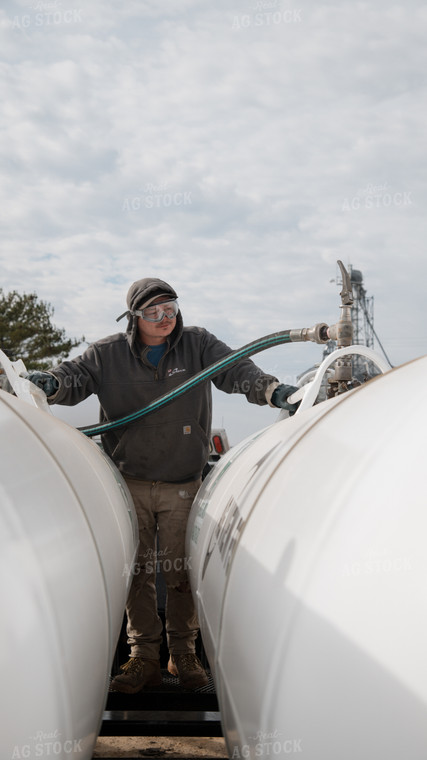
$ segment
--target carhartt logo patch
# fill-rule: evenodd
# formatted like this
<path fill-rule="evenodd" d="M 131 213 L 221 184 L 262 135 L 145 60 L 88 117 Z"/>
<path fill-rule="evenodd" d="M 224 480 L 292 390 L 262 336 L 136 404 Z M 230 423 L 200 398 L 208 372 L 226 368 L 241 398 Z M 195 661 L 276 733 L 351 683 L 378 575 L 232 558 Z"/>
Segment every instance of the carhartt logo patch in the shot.
<path fill-rule="evenodd" d="M 168 369 L 167 373 L 167 377 L 170 377 L 175 374 L 184 372 L 187 370 L 184 368 L 181 369 L 177 367 L 172 369 Z"/>
<path fill-rule="evenodd" d="M 191 425 L 187 425 L 183 427 L 183 434 L 185 435 L 187 435 L 191 434 Z"/>

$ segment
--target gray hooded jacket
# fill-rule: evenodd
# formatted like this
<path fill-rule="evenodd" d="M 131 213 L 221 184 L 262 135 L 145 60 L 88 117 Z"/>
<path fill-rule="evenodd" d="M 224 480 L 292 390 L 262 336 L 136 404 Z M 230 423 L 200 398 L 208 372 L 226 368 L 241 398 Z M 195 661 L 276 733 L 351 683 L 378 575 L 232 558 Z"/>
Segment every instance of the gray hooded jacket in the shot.
<path fill-rule="evenodd" d="M 175 328 L 167 340 L 167 349 L 156 368 L 147 358 L 149 347 L 140 342 L 137 329 L 138 318 L 127 312 L 128 324 L 126 333 L 117 333 L 91 344 L 81 356 L 62 363 L 51 371 L 60 383 L 58 391 L 48 399 L 51 404 L 74 405 L 95 393 L 100 400 L 100 422 L 111 421 L 140 410 L 153 400 L 170 391 L 200 371 L 230 353 L 232 349 L 201 327 L 184 327 L 180 310 L 177 315 Z M 123 427 L 105 433 L 102 437 L 104 449 L 124 475 L 144 480 L 170 482 L 183 482 L 198 479 L 208 458 L 212 411 L 211 381 L 207 380 L 162 409 Z M 244 393 L 250 402 L 262 405 L 267 403 L 279 381 L 272 376 L 264 374 L 251 360 L 245 359 L 213 379 L 216 387 L 228 393 Z M 131 312 L 157 292 L 170 294 L 172 298 L 178 297 L 172 287 L 160 279 L 146 278 L 133 283 L 127 295 L 127 306 Z"/>

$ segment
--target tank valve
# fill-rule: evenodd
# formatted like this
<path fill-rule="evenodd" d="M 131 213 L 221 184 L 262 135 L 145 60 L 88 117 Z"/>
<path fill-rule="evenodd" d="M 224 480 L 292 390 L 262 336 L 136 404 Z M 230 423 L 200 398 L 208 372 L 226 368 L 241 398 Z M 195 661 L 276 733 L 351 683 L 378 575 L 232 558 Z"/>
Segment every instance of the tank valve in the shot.
<path fill-rule="evenodd" d="M 337 341 L 337 348 L 343 348 L 351 345 L 353 340 L 353 328 L 351 316 L 351 310 L 354 300 L 352 290 L 350 277 L 342 262 L 338 260 L 338 264 L 341 271 L 343 286 L 340 293 L 341 299 L 341 316 L 339 321 L 327 329 L 328 337 L 332 340 Z M 341 358 L 336 361 L 334 375 L 328 380 L 329 384 L 328 396 L 332 397 L 349 389 L 348 385 L 352 380 L 352 359 L 350 355 Z"/>
<path fill-rule="evenodd" d="M 338 259 L 338 264 L 340 268 L 342 277 L 343 285 L 342 289 L 340 293 L 341 297 L 341 305 L 340 307 L 342 311 L 340 319 L 336 324 L 329 326 L 328 331 L 329 339 L 337 341 L 337 347 L 340 348 L 351 345 L 353 338 L 353 327 L 351 317 L 351 310 L 354 300 L 352 290 L 350 277 L 342 262 Z"/>

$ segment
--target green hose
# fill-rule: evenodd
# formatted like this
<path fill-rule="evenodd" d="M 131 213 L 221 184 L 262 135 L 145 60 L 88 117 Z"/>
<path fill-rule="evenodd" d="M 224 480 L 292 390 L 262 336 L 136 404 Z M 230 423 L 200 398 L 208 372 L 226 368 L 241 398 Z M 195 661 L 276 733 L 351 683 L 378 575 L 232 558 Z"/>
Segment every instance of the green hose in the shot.
<path fill-rule="evenodd" d="M 155 400 L 140 410 L 114 421 L 77 428 L 89 438 L 135 421 L 165 406 L 206 380 L 216 376 L 242 359 L 250 356 L 276 345 L 291 342 L 290 329 L 268 335 L 233 351 L 207 368 L 201 371 L 173 390 Z"/>

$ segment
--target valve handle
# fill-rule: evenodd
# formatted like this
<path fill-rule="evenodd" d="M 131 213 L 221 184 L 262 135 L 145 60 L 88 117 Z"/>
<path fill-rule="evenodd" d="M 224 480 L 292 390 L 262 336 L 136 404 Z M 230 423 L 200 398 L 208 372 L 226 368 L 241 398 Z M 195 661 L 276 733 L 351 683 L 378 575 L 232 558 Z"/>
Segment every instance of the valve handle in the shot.
<path fill-rule="evenodd" d="M 343 306 L 352 306 L 354 301 L 352 289 L 350 276 L 341 260 L 338 260 L 337 262 L 340 268 L 342 278 L 343 286 L 340 294 Z"/>

